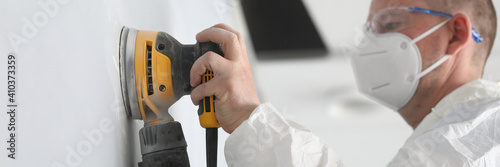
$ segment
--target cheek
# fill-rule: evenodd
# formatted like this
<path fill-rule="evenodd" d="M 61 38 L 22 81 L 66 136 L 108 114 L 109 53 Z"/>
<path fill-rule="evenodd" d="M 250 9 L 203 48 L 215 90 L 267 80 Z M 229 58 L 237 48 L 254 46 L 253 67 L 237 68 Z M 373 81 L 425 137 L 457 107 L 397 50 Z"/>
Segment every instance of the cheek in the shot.
<path fill-rule="evenodd" d="M 446 47 L 444 39 L 437 35 L 432 35 L 419 42 L 418 44 L 421 53 L 422 59 L 422 70 L 426 69 L 430 66 L 435 63 L 440 59 L 446 54 Z M 426 95 L 433 92 L 435 88 L 439 83 L 442 75 L 442 67 L 448 63 L 444 63 L 439 67 L 435 69 L 420 80 L 419 88 L 421 92 Z"/>
<path fill-rule="evenodd" d="M 432 35 L 417 43 L 417 44 L 421 53 L 422 63 L 422 70 L 424 70 L 436 62 L 446 54 L 446 49 L 443 40 L 440 36 L 436 35 Z"/>

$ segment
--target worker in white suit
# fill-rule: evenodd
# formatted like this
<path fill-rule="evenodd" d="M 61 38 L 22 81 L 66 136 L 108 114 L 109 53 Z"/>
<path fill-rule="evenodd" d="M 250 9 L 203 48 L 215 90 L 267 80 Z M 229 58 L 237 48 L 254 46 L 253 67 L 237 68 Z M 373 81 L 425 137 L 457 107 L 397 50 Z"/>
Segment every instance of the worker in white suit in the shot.
<path fill-rule="evenodd" d="M 395 0 L 373 0 L 371 6 L 365 31 L 365 37 L 352 57 L 352 63 L 359 89 L 364 94 L 376 101 L 400 113 L 414 131 L 388 166 L 500 166 L 500 84 L 480 79 L 496 36 L 496 13 L 491 0 L 423 0 L 417 1 Z M 216 95 L 216 116 L 222 127 L 230 135 L 226 142 L 225 151 L 228 166 L 343 166 L 342 162 L 322 140 L 302 126 L 287 120 L 269 103 L 261 104 L 258 98 L 242 35 L 228 26 L 221 24 L 204 30 L 197 35 L 197 41 L 212 41 L 221 44 L 225 57 L 209 52 L 196 61 L 191 72 L 191 85 L 196 87 L 190 96 L 195 105 L 205 96 Z M 200 77 L 207 70 L 213 71 L 216 76 L 210 81 L 200 85 Z"/>

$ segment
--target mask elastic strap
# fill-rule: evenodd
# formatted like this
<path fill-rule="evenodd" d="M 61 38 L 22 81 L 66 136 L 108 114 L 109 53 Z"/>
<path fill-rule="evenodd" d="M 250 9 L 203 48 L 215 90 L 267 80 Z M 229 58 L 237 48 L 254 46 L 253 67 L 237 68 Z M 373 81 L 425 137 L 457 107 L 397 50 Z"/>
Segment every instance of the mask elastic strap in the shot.
<path fill-rule="evenodd" d="M 412 43 L 416 43 L 424 38 L 428 36 L 439 29 L 440 28 L 442 27 L 450 21 L 450 19 L 447 19 L 447 20 L 437 25 L 425 32 L 419 36 L 412 40 Z"/>
<path fill-rule="evenodd" d="M 448 54 L 444 56 L 435 63 L 433 64 L 429 67 L 420 73 L 418 74 L 414 77 L 410 77 L 409 80 L 411 82 L 412 82 L 421 78 L 429 73 L 440 66 L 441 65 L 451 57 L 452 56 Z"/>

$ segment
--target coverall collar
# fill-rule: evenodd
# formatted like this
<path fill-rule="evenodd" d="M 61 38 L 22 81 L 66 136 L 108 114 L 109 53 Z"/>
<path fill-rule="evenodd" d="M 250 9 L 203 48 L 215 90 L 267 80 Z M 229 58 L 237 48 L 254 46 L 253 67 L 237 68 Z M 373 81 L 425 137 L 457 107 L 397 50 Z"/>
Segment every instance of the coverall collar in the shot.
<path fill-rule="evenodd" d="M 489 81 L 479 79 L 470 82 L 462 86 L 455 90 L 444 98 L 433 108 L 431 113 L 426 116 L 407 141 L 410 141 L 424 133 L 432 129 L 443 117 L 445 115 L 458 105 L 465 102 L 478 99 L 489 98 L 500 98 L 500 83 L 496 83 Z"/>

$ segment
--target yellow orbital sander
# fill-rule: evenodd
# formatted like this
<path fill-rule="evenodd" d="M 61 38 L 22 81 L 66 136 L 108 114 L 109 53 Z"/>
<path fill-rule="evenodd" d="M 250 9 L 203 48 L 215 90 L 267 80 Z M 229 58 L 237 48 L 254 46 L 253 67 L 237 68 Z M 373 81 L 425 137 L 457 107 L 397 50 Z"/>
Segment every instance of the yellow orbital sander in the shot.
<path fill-rule="evenodd" d="M 121 32 L 119 49 L 121 88 L 124 105 L 128 116 L 134 119 L 144 120 L 144 126 L 139 132 L 142 160 L 139 164 L 140 167 L 174 167 L 189 166 L 189 162 L 186 149 L 187 145 L 181 126 L 168 112 L 169 107 L 185 95 L 189 95 L 192 89 L 190 85 L 190 71 L 194 62 L 206 52 L 212 51 L 222 56 L 224 55 L 219 44 L 211 42 L 197 43 L 193 45 L 184 45 L 165 32 L 139 30 L 123 27 Z M 215 116 L 214 96 L 201 99 L 198 111 L 201 126 L 206 129 L 206 139 L 207 167 L 217 166 L 217 131 L 220 126 Z M 213 72 L 207 71 L 202 78 L 202 84 L 213 78 Z"/>

